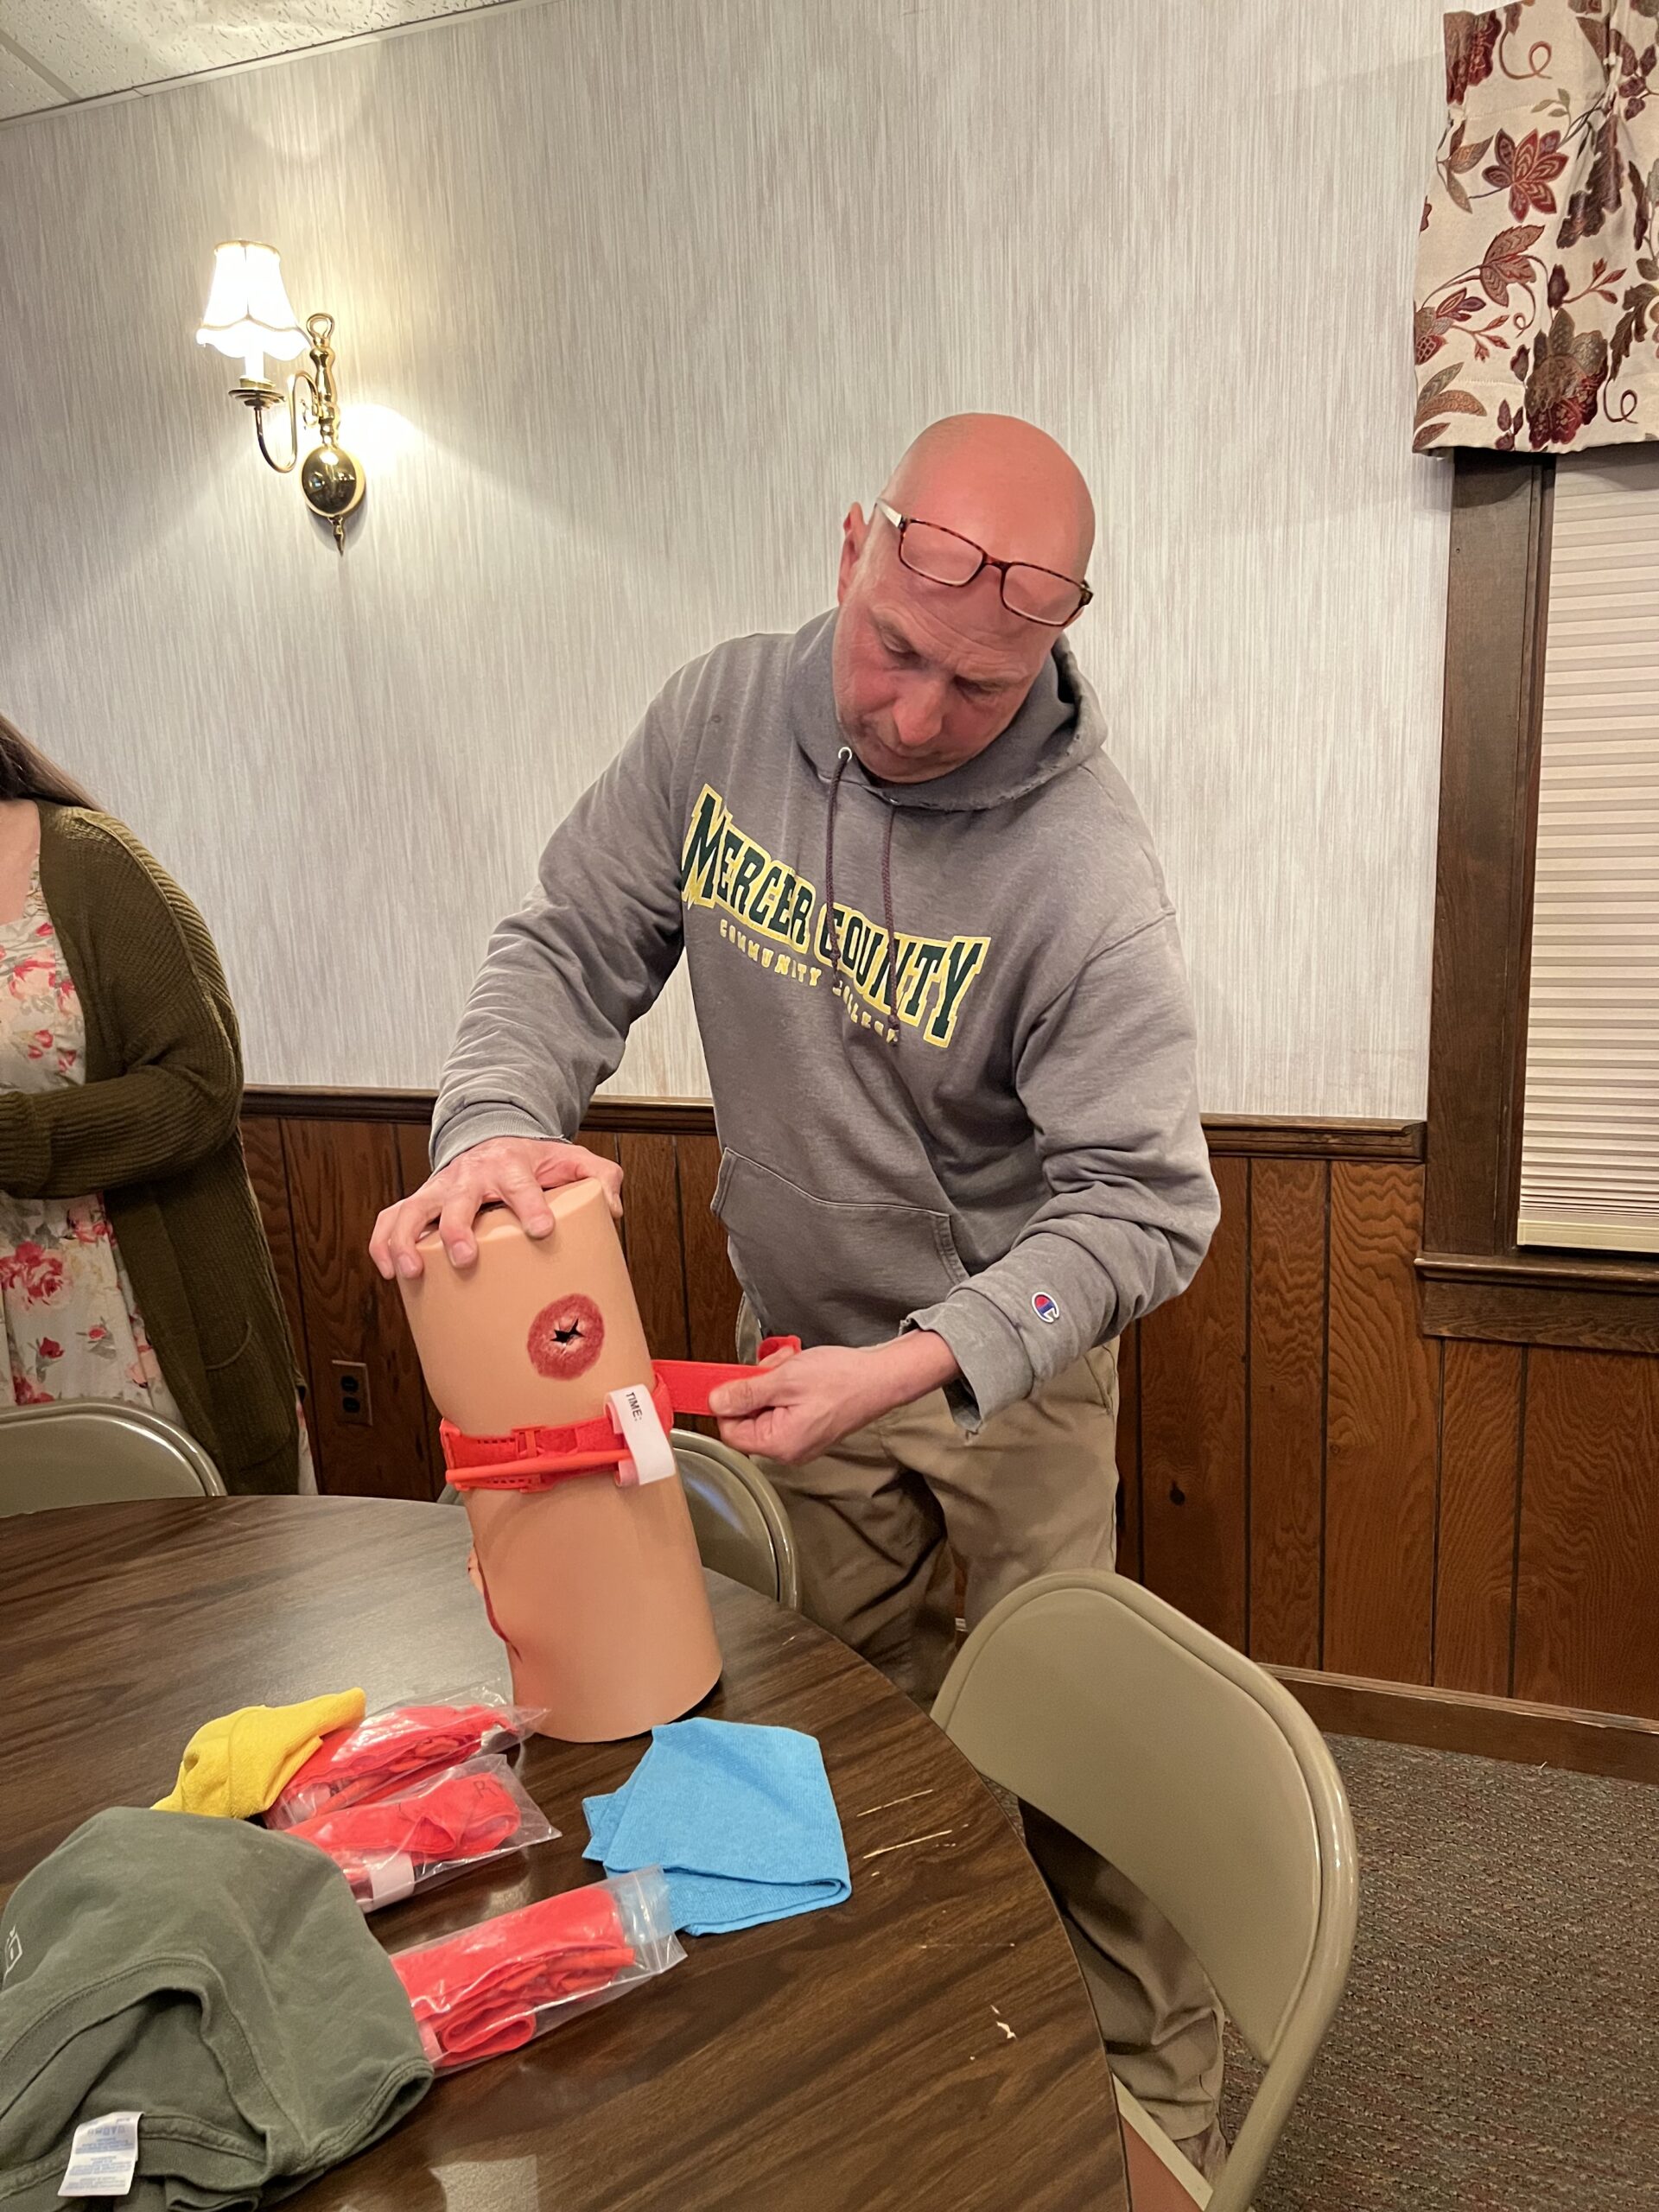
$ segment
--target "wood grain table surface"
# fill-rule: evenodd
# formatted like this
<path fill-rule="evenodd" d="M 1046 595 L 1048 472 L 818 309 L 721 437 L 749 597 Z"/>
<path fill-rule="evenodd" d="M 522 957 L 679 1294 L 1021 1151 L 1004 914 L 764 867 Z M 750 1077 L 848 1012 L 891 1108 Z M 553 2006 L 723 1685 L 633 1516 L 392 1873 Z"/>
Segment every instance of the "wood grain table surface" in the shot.
<path fill-rule="evenodd" d="M 798 1617 L 714 1575 L 709 1578 L 726 1670 L 705 1711 L 717 1718 L 797 1726 L 820 1740 L 847 1840 L 854 1894 L 846 1906 L 729 1936 L 687 1941 L 688 1960 L 662 1978 L 514 2054 L 440 2082 L 403 2129 L 297 2199 L 311 2212 L 793 2212 L 1126 2209 L 1127 2200 L 1110 2082 L 1084 1986 L 1056 1914 L 1020 1840 L 970 1767 L 922 1713 L 847 1649 Z M 372 1500 L 240 1498 L 106 1506 L 0 1522 L 0 1897 L 85 1818 L 108 1803 L 150 1803 L 170 1787 L 185 1740 L 200 1722 L 246 1703 L 277 1704 L 359 1683 L 370 1705 L 505 1681 L 504 1659 L 463 1572 L 467 1524 L 453 1507 Z M 577 1747 L 535 1738 L 519 1770 L 562 1838 L 375 1916 L 370 1926 L 392 1951 L 594 1878 L 580 1802 L 626 1779 L 643 1743 Z"/>

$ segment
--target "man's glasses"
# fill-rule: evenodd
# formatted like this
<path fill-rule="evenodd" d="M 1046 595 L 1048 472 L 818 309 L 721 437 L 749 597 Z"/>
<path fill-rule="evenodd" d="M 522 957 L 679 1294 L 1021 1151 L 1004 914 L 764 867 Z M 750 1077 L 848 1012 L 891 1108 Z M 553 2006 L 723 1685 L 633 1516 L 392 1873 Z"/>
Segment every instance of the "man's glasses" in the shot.
<path fill-rule="evenodd" d="M 1045 626 L 1065 628 L 1090 601 L 1092 593 L 1087 583 L 1028 563 L 996 561 L 971 540 L 939 525 L 898 512 L 883 500 L 874 505 L 898 532 L 899 560 L 912 571 L 932 582 L 952 587 L 967 586 L 987 567 L 999 572 L 1001 601 L 1012 613 Z"/>

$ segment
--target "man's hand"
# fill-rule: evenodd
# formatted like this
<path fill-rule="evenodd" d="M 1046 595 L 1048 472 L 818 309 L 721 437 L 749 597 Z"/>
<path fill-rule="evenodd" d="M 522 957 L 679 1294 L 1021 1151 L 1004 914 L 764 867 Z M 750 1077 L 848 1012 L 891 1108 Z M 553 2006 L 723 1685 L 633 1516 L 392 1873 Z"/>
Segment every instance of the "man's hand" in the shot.
<path fill-rule="evenodd" d="M 486 1141 L 461 1153 L 410 1197 L 380 1213 L 370 1243 L 370 1255 L 383 1277 L 419 1278 L 423 1269 L 415 1243 L 435 1224 L 453 1266 L 469 1266 L 477 1255 L 472 1225 L 482 1206 L 495 1201 L 507 1205 L 531 1237 L 546 1236 L 554 1226 L 544 1192 L 589 1178 L 603 1184 L 613 1215 L 621 1217 L 621 1167 L 577 1146 L 552 1140 L 505 1138 Z"/>
<path fill-rule="evenodd" d="M 790 1465 L 802 1465 L 872 1421 L 942 1386 L 959 1375 L 958 1364 L 942 1338 L 929 1332 L 912 1332 L 880 1347 L 860 1349 L 830 1347 L 774 1354 L 760 1376 L 719 1386 L 709 1396 L 722 1440 L 732 1447 Z"/>

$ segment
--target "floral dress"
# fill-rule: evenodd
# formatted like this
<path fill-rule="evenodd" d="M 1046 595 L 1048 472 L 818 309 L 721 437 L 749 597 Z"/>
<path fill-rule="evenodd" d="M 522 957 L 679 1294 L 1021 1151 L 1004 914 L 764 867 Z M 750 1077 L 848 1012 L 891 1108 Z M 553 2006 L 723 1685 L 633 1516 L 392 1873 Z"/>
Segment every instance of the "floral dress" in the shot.
<path fill-rule="evenodd" d="M 14 1196 L 0 1189 L 0 1332 L 9 1359 L 11 1401 L 20 1406 L 77 1399 L 121 1400 L 179 1423 L 181 1417 L 147 1335 L 100 1194 L 67 1199 Z M 36 865 L 21 918 L 0 923 L 0 1090 L 41 1093 L 84 1081 L 85 1024 L 79 998 L 40 888 Z"/>

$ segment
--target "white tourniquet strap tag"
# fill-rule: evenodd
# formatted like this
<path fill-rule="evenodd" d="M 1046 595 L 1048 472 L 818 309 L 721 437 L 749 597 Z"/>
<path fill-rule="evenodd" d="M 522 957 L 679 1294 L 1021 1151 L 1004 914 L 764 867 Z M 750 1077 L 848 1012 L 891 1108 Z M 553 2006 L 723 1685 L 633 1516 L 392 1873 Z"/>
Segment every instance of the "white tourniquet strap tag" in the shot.
<path fill-rule="evenodd" d="M 412 1859 L 405 1853 L 395 1852 L 364 1861 L 369 1886 L 372 1906 L 375 1908 L 406 1898 L 414 1893 L 415 1872 Z"/>
<path fill-rule="evenodd" d="M 672 1450 L 648 1389 L 632 1386 L 608 1394 L 607 1404 L 613 1426 L 626 1447 L 627 1455 L 618 1467 L 617 1480 L 620 1487 L 639 1486 L 672 1478 L 677 1473 Z"/>

